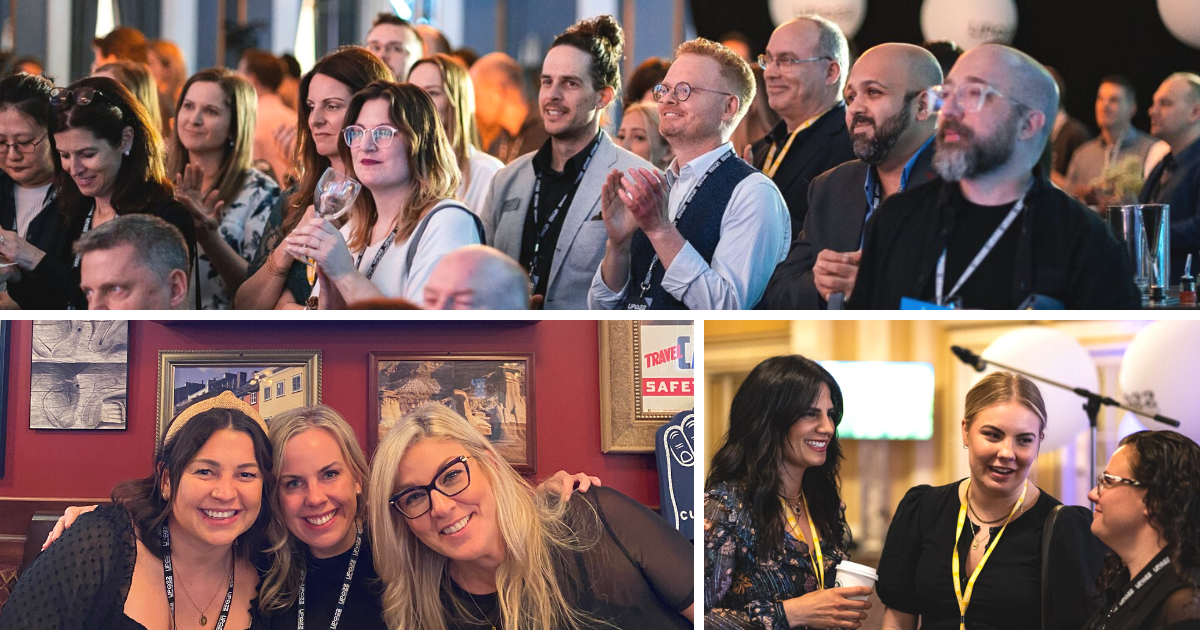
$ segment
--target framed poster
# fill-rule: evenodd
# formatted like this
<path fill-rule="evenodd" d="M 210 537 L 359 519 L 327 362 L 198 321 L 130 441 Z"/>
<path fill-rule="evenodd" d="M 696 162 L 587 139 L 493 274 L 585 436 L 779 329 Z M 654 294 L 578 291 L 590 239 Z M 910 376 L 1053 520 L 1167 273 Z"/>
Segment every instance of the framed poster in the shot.
<path fill-rule="evenodd" d="M 600 368 L 601 452 L 654 453 L 656 429 L 679 412 L 693 408 L 694 350 L 692 321 L 647 320 L 643 321 L 614 321 L 600 321 Z"/>
<path fill-rule="evenodd" d="M 523 474 L 536 473 L 536 424 L 534 412 L 533 354 L 444 354 L 370 353 L 370 392 L 377 396 L 377 402 L 369 406 L 368 445 L 371 454 L 380 440 L 402 416 L 427 402 L 438 402 L 461 414 L 490 441 L 514 469 Z"/>
<path fill-rule="evenodd" d="M 29 429 L 83 430 L 88 429 L 121 430 L 127 427 L 128 321 L 96 321 L 34 320 L 32 326 Z"/>
<path fill-rule="evenodd" d="M 230 391 L 253 407 L 266 420 L 282 411 L 319 404 L 321 400 L 321 350 L 303 350 L 161 351 L 158 375 L 158 401 L 157 438 L 159 443 L 171 419 L 192 404 Z"/>

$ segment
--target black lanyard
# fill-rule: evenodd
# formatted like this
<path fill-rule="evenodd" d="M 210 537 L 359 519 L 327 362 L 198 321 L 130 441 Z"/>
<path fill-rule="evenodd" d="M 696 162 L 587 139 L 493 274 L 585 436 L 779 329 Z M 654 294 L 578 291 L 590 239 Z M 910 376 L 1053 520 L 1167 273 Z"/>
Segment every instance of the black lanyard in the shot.
<path fill-rule="evenodd" d="M 709 176 L 714 172 L 727 160 L 736 154 L 733 149 L 729 149 L 709 167 L 689 193 L 683 202 L 673 221 L 673 225 L 677 226 L 680 220 L 694 198 Z M 638 300 L 644 305 L 645 296 L 652 284 L 652 274 L 659 259 L 657 252 L 653 257 L 647 271 L 644 279 L 640 286 L 641 291 Z"/>
<path fill-rule="evenodd" d="M 168 526 L 164 523 L 162 530 L 162 535 L 164 555 L 163 563 L 164 571 L 164 578 L 167 596 L 172 618 L 172 626 L 177 629 L 178 625 L 175 621 L 175 604 L 173 570 L 170 549 L 170 538 Z M 231 605 L 234 591 L 234 580 L 235 572 L 231 563 L 231 569 L 229 587 L 222 609 L 213 630 L 223 630 L 226 622 Z"/>
<path fill-rule="evenodd" d="M 1171 564 L 1171 559 L 1169 555 L 1165 555 L 1151 567 L 1141 573 L 1136 579 L 1132 578 L 1119 599 L 1106 611 L 1102 615 L 1098 621 L 1090 627 L 1094 630 L 1105 630 L 1116 614 L 1143 588 L 1153 582 L 1160 572 Z"/>
<path fill-rule="evenodd" d="M 90 229 L 96 206 L 94 202 L 93 205 L 89 211 L 81 232 L 80 237 L 81 239 Z M 74 268 L 79 269 L 80 267 L 82 254 L 77 253 L 74 262 Z"/>
<path fill-rule="evenodd" d="M 371 279 L 377 267 L 385 253 L 389 249 L 398 233 L 399 225 L 391 231 L 389 235 L 382 244 L 373 259 L 368 269 L 364 274 L 367 279 Z M 363 251 L 359 254 L 355 261 L 355 268 L 359 269 L 364 256 L 366 248 L 364 247 Z"/>
<path fill-rule="evenodd" d="M 14 218 L 12 231 L 28 241 L 28 233 L 21 235 L 19 232 L 19 217 L 20 205 L 18 201 L 19 197 L 16 191 L 16 186 L 14 186 L 13 198 L 14 204 Z M 52 184 L 43 200 L 41 208 L 38 213 L 31 219 L 30 223 L 56 199 L 56 190 Z"/>
<path fill-rule="evenodd" d="M 534 242 L 533 251 L 529 271 L 531 279 L 531 288 L 536 288 L 539 278 L 536 272 L 540 258 L 540 246 L 551 226 L 557 219 L 568 199 L 572 197 L 582 180 L 600 144 L 598 137 L 593 143 L 590 151 L 574 181 L 570 190 L 565 193 L 544 223 L 540 223 L 538 216 L 543 173 L 539 171 L 536 175 L 535 184 L 532 200 L 532 217 L 535 228 L 540 226 Z"/>
<path fill-rule="evenodd" d="M 362 525 L 356 523 L 356 539 L 336 608 L 331 621 L 330 630 L 336 630 L 345 605 L 358 559 L 362 543 Z M 306 572 L 299 586 L 298 605 L 298 621 L 297 630 L 305 630 L 305 594 Z"/>

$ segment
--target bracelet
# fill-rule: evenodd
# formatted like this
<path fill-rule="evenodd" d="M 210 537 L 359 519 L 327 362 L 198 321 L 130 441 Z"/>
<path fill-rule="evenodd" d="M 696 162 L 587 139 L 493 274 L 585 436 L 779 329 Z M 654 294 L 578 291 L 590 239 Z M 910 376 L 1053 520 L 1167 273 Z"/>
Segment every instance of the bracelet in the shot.
<path fill-rule="evenodd" d="M 282 277 L 286 277 L 289 271 L 288 267 L 281 267 L 276 264 L 273 259 L 274 253 L 268 256 L 263 266 L 272 275 Z"/>

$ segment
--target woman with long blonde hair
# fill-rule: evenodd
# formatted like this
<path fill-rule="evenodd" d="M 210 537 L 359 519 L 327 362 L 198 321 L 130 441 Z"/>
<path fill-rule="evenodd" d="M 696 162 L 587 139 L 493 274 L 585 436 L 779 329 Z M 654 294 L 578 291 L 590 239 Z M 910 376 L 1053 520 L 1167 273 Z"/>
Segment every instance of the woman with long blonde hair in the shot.
<path fill-rule="evenodd" d="M 436 54 L 419 60 L 410 71 L 408 82 L 426 91 L 434 101 L 442 126 L 453 149 L 462 178 L 455 196 L 474 212 L 480 212 L 493 177 L 504 166 L 503 162 L 480 149 L 480 138 L 475 119 L 474 89 L 467 69 L 455 58 L 445 54 Z"/>
<path fill-rule="evenodd" d="M 402 418 L 378 445 L 371 471 L 369 516 L 377 570 L 385 585 L 382 608 L 389 627 L 433 630 L 486 627 L 525 630 L 548 628 L 692 628 L 692 546 L 660 517 L 617 491 L 600 488 L 565 503 L 552 492 L 537 492 L 505 462 L 492 443 L 453 410 L 429 402 Z"/>

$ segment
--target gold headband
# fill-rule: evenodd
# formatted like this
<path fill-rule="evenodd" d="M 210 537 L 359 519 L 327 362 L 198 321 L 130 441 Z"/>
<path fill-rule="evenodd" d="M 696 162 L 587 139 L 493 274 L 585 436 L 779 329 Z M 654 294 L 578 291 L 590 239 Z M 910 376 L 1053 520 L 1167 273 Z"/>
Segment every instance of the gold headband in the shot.
<path fill-rule="evenodd" d="M 213 409 L 221 408 L 239 411 L 255 421 L 263 430 L 264 434 L 268 434 L 268 428 L 258 411 L 244 401 L 237 397 L 230 391 L 226 390 L 217 396 L 206 399 L 191 405 L 179 414 L 170 424 L 161 444 L 166 445 L 178 431 L 197 414 Z"/>

